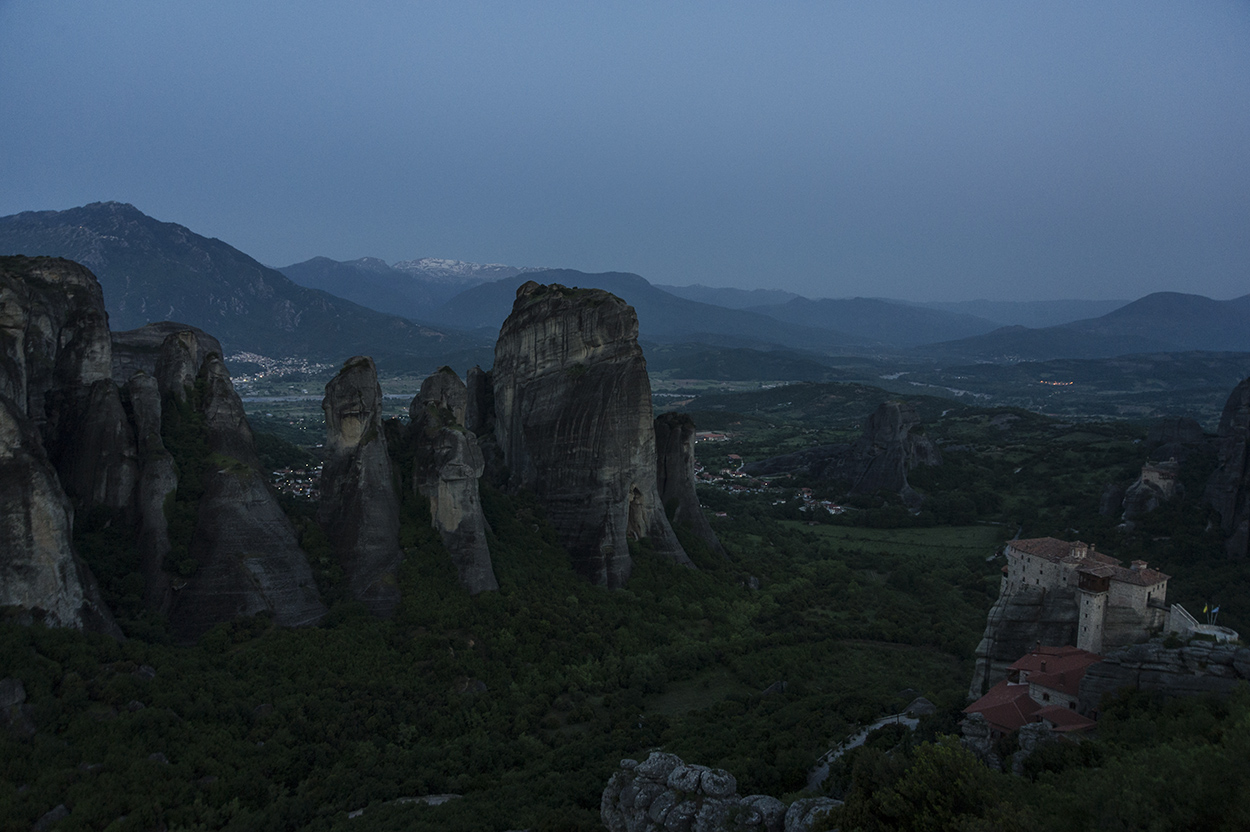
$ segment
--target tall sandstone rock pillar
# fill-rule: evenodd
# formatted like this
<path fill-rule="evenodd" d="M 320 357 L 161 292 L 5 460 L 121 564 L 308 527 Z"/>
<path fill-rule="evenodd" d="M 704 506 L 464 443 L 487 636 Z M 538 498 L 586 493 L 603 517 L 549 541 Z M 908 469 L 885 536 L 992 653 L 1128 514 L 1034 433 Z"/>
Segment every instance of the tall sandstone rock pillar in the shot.
<path fill-rule="evenodd" d="M 457 569 L 459 582 L 472 594 L 499 589 L 486 539 L 486 524 L 481 504 L 478 483 L 484 469 L 483 456 L 473 433 L 465 428 L 466 413 L 471 401 L 466 386 L 450 368 L 444 367 L 424 381 L 410 408 L 410 428 L 416 455 L 414 466 L 414 486 L 417 492 L 428 499 L 433 525 L 438 531 Z"/>
<path fill-rule="evenodd" d="M 72 548 L 73 502 L 55 462 L 76 476 L 85 504 L 97 499 L 120 508 L 129 505 L 133 476 L 133 440 L 117 454 L 97 441 L 114 434 L 123 441 L 131 434 L 114 385 L 108 380 L 111 352 L 102 292 L 93 274 L 81 265 L 57 258 L 16 257 L 0 257 L 0 606 L 16 606 L 51 625 L 83 628 L 121 636 L 88 566 Z M 94 391 L 108 407 L 98 414 L 90 409 Z M 89 459 L 78 459 L 69 448 L 95 454 Z"/>
<path fill-rule="evenodd" d="M 672 522 L 680 526 L 689 526 L 691 531 L 706 543 L 712 551 L 725 557 L 725 551 L 700 506 L 695 486 L 695 424 L 689 415 L 676 413 L 665 413 L 655 419 L 655 432 L 657 452 L 657 484 L 660 497 L 666 512 L 671 512 Z"/>
<path fill-rule="evenodd" d="M 401 601 L 397 575 L 402 554 L 399 544 L 399 502 L 382 422 L 382 395 L 372 358 L 360 356 L 349 359 L 337 375 L 327 385 L 322 405 L 327 426 L 326 457 L 322 472 L 319 517 L 347 577 L 350 594 L 377 616 L 390 616 Z"/>
<path fill-rule="evenodd" d="M 1209 479 L 1203 496 L 1221 516 L 1221 531 L 1226 535 L 1225 550 L 1231 557 L 1245 557 L 1250 549 L 1250 378 L 1246 378 L 1235 388 L 1226 403 L 1218 429 L 1218 456 L 1219 466 Z"/>
<path fill-rule="evenodd" d="M 648 537 L 657 553 L 691 566 L 666 519 L 656 486 L 656 450 L 650 386 L 642 351 L 637 342 L 638 326 L 635 311 L 622 300 L 603 290 L 568 288 L 555 283 L 547 287 L 531 281 L 519 287 L 512 312 L 503 325 L 496 347 L 493 377 L 497 440 L 510 474 L 510 486 L 532 489 L 541 499 L 578 572 L 593 583 L 613 588 L 622 586 L 632 572 L 627 540 Z"/>
<path fill-rule="evenodd" d="M 299 547 L 295 530 L 271 491 L 255 451 L 253 437 L 240 400 L 220 356 L 210 352 L 199 369 L 196 384 L 200 391 L 209 457 L 190 554 L 199 565 L 184 588 L 178 589 L 169 618 L 175 633 L 184 640 L 197 637 L 213 625 L 233 618 L 268 612 L 279 626 L 303 626 L 317 622 L 325 613 L 305 554 Z"/>

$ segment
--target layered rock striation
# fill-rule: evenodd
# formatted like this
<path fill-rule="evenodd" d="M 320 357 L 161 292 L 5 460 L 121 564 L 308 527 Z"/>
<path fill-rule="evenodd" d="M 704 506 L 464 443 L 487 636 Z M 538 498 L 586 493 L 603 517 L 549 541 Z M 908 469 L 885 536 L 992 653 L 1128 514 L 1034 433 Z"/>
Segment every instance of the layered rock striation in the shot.
<path fill-rule="evenodd" d="M 460 584 L 472 594 L 499 589 L 490 556 L 478 484 L 485 467 L 483 456 L 474 434 L 465 427 L 466 412 L 472 400 L 466 386 L 450 368 L 444 367 L 425 380 L 410 407 L 410 431 L 415 454 L 413 488 L 428 500 L 433 526 L 437 529 L 456 567 Z"/>
<path fill-rule="evenodd" d="M 402 554 L 399 544 L 399 501 L 382 419 L 382 395 L 372 358 L 358 356 L 348 360 L 327 386 L 322 406 L 327 424 L 326 455 L 321 477 L 319 519 L 329 537 L 348 580 L 349 593 L 376 615 L 389 616 L 394 612 L 400 600 L 397 574 Z"/>
<path fill-rule="evenodd" d="M 1126 688 L 1158 692 L 1170 696 L 1229 693 L 1240 683 L 1250 678 L 1250 648 L 1196 641 L 1184 647 L 1166 648 L 1161 641 L 1155 640 L 1147 643 L 1131 645 L 1109 652 L 1100 663 L 1092 665 L 1086 672 L 1080 684 L 1078 707 L 1082 713 L 1097 712 L 1105 696 Z"/>
<path fill-rule="evenodd" d="M 656 418 L 654 423 L 657 453 L 657 486 L 662 504 L 673 525 L 687 527 L 715 553 L 725 556 L 725 551 L 701 508 L 695 486 L 695 424 L 689 415 L 676 413 L 665 413 Z"/>
<path fill-rule="evenodd" d="M 1226 537 L 1225 550 L 1231 557 L 1245 557 L 1250 549 L 1250 378 L 1246 378 L 1234 389 L 1225 406 L 1218 429 L 1218 467 L 1208 480 L 1203 498 L 1220 514 L 1221 530 Z"/>
<path fill-rule="evenodd" d="M 539 497 L 580 575 L 601 586 L 621 587 L 629 577 L 632 565 L 627 541 L 648 538 L 657 553 L 689 566 L 690 562 L 666 519 L 656 484 L 656 451 L 650 390 L 645 361 L 637 341 L 638 321 L 632 307 L 606 291 L 541 285 L 531 281 L 518 288 L 513 309 L 501 330 L 492 371 L 496 439 L 508 470 L 510 487 L 532 489 Z"/>
<path fill-rule="evenodd" d="M 674 754 L 654 752 L 644 761 L 622 760 L 620 770 L 611 777 L 601 797 L 601 819 L 608 832 L 791 832 L 807 832 L 841 802 L 828 798 L 801 799 L 788 804 L 768 795 L 738 796 L 736 778 L 725 770 L 687 764 Z"/>
<path fill-rule="evenodd" d="M 969 698 L 978 699 L 992 686 L 1007 676 L 1009 666 L 1027 654 L 1038 644 L 1052 646 L 1076 644 L 1079 619 L 1079 604 L 1074 590 L 1048 590 L 1026 588 L 1013 593 L 1002 592 L 988 613 L 986 628 L 975 653 L 976 659 L 974 674 L 969 691 Z"/>
<path fill-rule="evenodd" d="M 941 465 L 940 451 L 921 431 L 921 421 L 913 405 L 901 401 L 883 402 L 867 419 L 863 435 L 852 444 L 822 446 L 763 460 L 746 466 L 745 470 L 750 474 L 767 475 L 801 470 L 815 478 L 850 483 L 849 494 L 868 494 L 883 491 L 899 494 L 908 506 L 918 506 L 923 498 L 908 484 L 907 473 L 919 465 Z"/>

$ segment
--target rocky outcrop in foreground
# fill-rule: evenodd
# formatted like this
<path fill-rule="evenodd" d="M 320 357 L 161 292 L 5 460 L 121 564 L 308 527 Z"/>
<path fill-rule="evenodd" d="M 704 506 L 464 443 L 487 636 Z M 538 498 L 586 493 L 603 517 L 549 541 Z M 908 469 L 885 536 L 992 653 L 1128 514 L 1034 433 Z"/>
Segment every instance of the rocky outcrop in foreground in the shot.
<path fill-rule="evenodd" d="M 1250 548 L 1250 378 L 1246 378 L 1234 389 L 1225 406 L 1218 430 L 1218 456 L 1219 466 L 1207 482 L 1204 498 L 1220 514 L 1222 531 L 1226 537 L 1225 550 L 1232 557 L 1246 557 Z"/>
<path fill-rule="evenodd" d="M 700 506 L 695 486 L 694 423 L 689 415 L 676 413 L 665 413 L 655 419 L 655 430 L 657 454 L 657 483 L 661 501 L 673 524 L 690 527 L 691 531 L 706 543 L 712 551 L 725 557 L 725 551 Z"/>
<path fill-rule="evenodd" d="M 622 759 L 620 770 L 610 778 L 601 798 L 601 819 L 609 832 L 726 832 L 733 830 L 765 832 L 804 832 L 841 802 L 828 798 L 802 799 L 788 805 L 773 797 L 765 795 L 738 796 L 735 776 L 723 770 L 685 764 L 677 755 L 654 752 L 642 763 Z"/>
<path fill-rule="evenodd" d="M 414 489 L 428 499 L 432 521 L 456 567 L 460 584 L 472 594 L 498 589 L 486 538 L 486 525 L 477 484 L 484 470 L 484 460 L 473 433 L 465 427 L 466 412 L 471 400 L 465 385 L 450 367 L 443 367 L 424 381 L 410 408 L 410 430 L 416 457 L 414 464 Z"/>
<path fill-rule="evenodd" d="M 648 537 L 654 550 L 662 556 L 690 565 L 666 518 L 656 485 L 656 451 L 650 387 L 642 351 L 637 342 L 638 324 L 633 308 L 606 291 L 541 285 L 531 281 L 519 287 L 513 309 L 501 329 L 492 374 L 496 422 L 495 435 L 510 475 L 509 487 L 531 489 L 538 495 L 577 572 L 595 584 L 616 588 L 627 581 L 632 565 L 627 542 Z"/>
<path fill-rule="evenodd" d="M 1241 681 L 1250 679 L 1250 648 L 1196 641 L 1187 646 L 1167 649 L 1159 639 L 1147 643 L 1128 646 L 1109 652 L 1101 662 L 1091 666 L 1081 681 L 1078 706 L 1081 713 L 1097 711 L 1104 696 L 1125 688 L 1155 691 L 1174 696 L 1214 693 L 1227 694 Z"/>
<path fill-rule="evenodd" d="M 746 472 L 755 475 L 768 475 L 801 470 L 816 479 L 848 481 L 850 494 L 870 494 L 882 490 L 899 494 L 908 506 L 918 506 L 923 499 L 907 482 L 907 472 L 920 465 L 941 465 L 941 454 L 920 429 L 921 421 L 913 405 L 901 401 L 886 401 L 867 419 L 863 436 L 852 444 L 823 446 L 767 459 L 745 466 Z"/>
<path fill-rule="evenodd" d="M 372 358 L 358 356 L 348 360 L 327 386 L 322 406 L 327 427 L 326 458 L 321 475 L 319 519 L 331 541 L 348 581 L 350 594 L 379 616 L 392 615 L 400 600 L 397 574 L 402 554 L 399 545 L 399 501 L 395 490 L 394 475 L 382 422 L 382 395 Z"/>

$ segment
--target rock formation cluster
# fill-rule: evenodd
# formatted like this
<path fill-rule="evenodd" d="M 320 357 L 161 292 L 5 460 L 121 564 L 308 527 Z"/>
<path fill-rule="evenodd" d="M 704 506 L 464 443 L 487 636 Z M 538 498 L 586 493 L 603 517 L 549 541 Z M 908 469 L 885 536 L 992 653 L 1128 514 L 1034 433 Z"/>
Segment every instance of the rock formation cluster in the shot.
<path fill-rule="evenodd" d="M 745 467 L 748 474 L 767 475 L 802 470 L 816 479 L 848 481 L 850 494 L 871 494 L 881 490 L 899 494 L 907 505 L 916 507 L 923 499 L 907 482 L 907 472 L 920 465 L 941 465 L 940 450 L 920 431 L 921 421 L 913 405 L 900 401 L 883 402 L 867 419 L 863 435 L 852 444 L 821 446 L 756 462 Z"/>
<path fill-rule="evenodd" d="M 251 430 L 216 339 L 200 330 L 168 321 L 110 334 L 99 284 L 86 268 L 62 259 L 12 257 L 0 261 L 0 604 L 16 606 L 53 625 L 85 627 L 120 635 L 88 566 L 73 549 L 74 513 L 106 508 L 128 525 L 139 554 L 146 608 L 167 617 L 176 638 L 194 639 L 217 623 L 264 612 L 283 627 L 316 623 L 326 612 L 295 528 L 277 501 L 259 461 Z M 466 383 L 447 367 L 428 377 L 410 407 L 410 424 L 383 420 L 383 400 L 372 358 L 352 357 L 328 385 L 323 403 L 327 429 L 318 518 L 344 571 L 349 593 L 377 615 L 390 615 L 399 603 L 400 507 L 408 492 L 428 501 L 433 523 L 470 594 L 498 588 L 478 486 L 490 460 L 505 487 L 535 490 L 580 573 L 598 584 L 618 588 L 630 573 L 629 541 L 647 538 L 655 552 L 690 565 L 664 513 L 667 500 L 676 519 L 720 552 L 719 542 L 699 509 L 693 483 L 693 424 L 679 416 L 652 420 L 650 389 L 632 308 L 605 291 L 524 285 L 499 340 L 493 371 L 471 370 Z"/>
<path fill-rule="evenodd" d="M 1245 557 L 1250 549 L 1250 378 L 1246 378 L 1234 389 L 1225 406 L 1218 429 L 1218 468 L 1209 478 L 1204 497 L 1220 515 L 1221 529 L 1226 538 L 1225 550 L 1232 557 Z"/>
<path fill-rule="evenodd" d="M 509 487 L 533 489 L 543 503 L 578 573 L 597 585 L 620 588 L 629 577 L 632 564 L 627 542 L 648 537 L 655 552 L 683 564 L 691 563 L 668 523 L 657 487 L 655 439 L 649 381 L 641 348 L 637 343 L 638 323 L 633 308 L 603 290 L 567 288 L 558 284 L 543 286 L 531 281 L 518 288 L 513 310 L 500 331 L 492 374 L 496 439 L 510 476 Z"/>
<path fill-rule="evenodd" d="M 4 520 L 0 530 L 0 604 L 19 606 L 55 625 L 93 628 L 120 636 L 92 575 L 72 547 L 74 511 L 103 506 L 116 511 L 135 528 L 146 585 L 145 600 L 151 609 L 169 615 L 174 633 L 191 638 L 219 621 L 266 610 L 281 624 L 309 623 L 324 614 L 306 560 L 259 467 L 246 420 L 214 339 L 202 346 L 195 331 L 169 323 L 121 335 L 116 362 L 99 283 L 85 267 L 60 259 L 11 257 L 0 260 L 0 341 L 4 359 L 0 381 L 0 497 Z M 193 574 L 186 580 L 169 575 L 164 566 L 171 547 L 165 508 L 178 486 L 178 471 L 161 437 L 165 407 L 194 409 L 202 419 L 209 458 L 192 539 Z"/>
<path fill-rule="evenodd" d="M 723 770 L 687 764 L 674 754 L 654 752 L 644 761 L 622 760 L 620 770 L 610 778 L 601 798 L 601 819 L 608 832 L 727 832 L 734 830 L 761 832 L 805 832 L 841 802 L 828 798 L 800 799 L 788 805 L 773 797 L 765 795 L 738 796 L 735 776 Z"/>

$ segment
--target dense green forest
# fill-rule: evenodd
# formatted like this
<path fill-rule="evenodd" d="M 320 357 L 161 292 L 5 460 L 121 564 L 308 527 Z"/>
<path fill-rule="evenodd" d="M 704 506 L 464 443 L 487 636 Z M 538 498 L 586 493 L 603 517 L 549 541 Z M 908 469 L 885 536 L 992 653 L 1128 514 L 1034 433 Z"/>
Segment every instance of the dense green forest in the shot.
<path fill-rule="evenodd" d="M 871 495 L 839 517 L 798 512 L 797 479 L 764 494 L 700 490 L 730 557 L 721 558 L 678 529 L 699 569 L 682 569 L 636 545 L 634 574 L 624 590 L 608 592 L 577 579 L 534 497 L 482 488 L 500 591 L 472 597 L 462 590 L 421 499 L 403 503 L 403 605 L 393 620 L 376 620 L 347 599 L 309 505 L 286 501 L 332 612 L 315 629 L 279 630 L 263 616 L 216 627 L 192 646 L 177 646 L 140 607 L 126 540 L 102 514 L 84 520 L 77 539 L 130 637 L 122 641 L 0 620 L 0 676 L 22 680 L 35 732 L 0 731 L 0 830 L 26 830 L 57 804 L 71 809 L 56 829 L 452 829 L 599 829 L 599 794 L 620 760 L 660 748 L 736 774 L 740 792 L 796 797 L 818 757 L 861 726 L 924 695 L 939 706 L 914 735 L 883 731 L 837 765 L 823 788 L 848 802 L 837 820 L 844 829 L 1098 829 L 1245 828 L 1245 760 L 1250 752 L 1250 694 L 1223 701 L 1162 702 L 1131 695 L 1105 711 L 1098 740 L 1035 755 L 1024 778 L 990 772 L 952 741 L 987 611 L 998 593 L 1000 543 L 1016 534 L 1081 537 L 1122 558 L 1145 557 L 1173 575 L 1169 596 L 1186 604 L 1222 597 L 1231 627 L 1240 627 L 1250 600 L 1250 569 L 1224 560 L 1197 497 L 1213 460 L 1198 453 L 1183 469 L 1187 494 L 1129 530 L 1097 512 L 1107 482 L 1131 480 L 1144 460 L 1144 425 L 1065 424 L 1022 411 L 976 409 L 932 399 L 920 403 L 930 436 L 942 441 L 944 466 L 913 472 L 912 483 L 931 497 L 919 514 L 908 513 L 891 495 Z M 871 387 L 831 404 L 772 391 L 705 412 L 707 427 L 734 430 L 732 441 L 698 448 L 709 467 L 734 452 L 753 459 L 820 435 L 851 436 Z M 434 807 L 397 800 L 443 793 L 461 796 Z M 268 437 L 260 444 L 267 460 L 283 460 L 284 442 Z"/>

